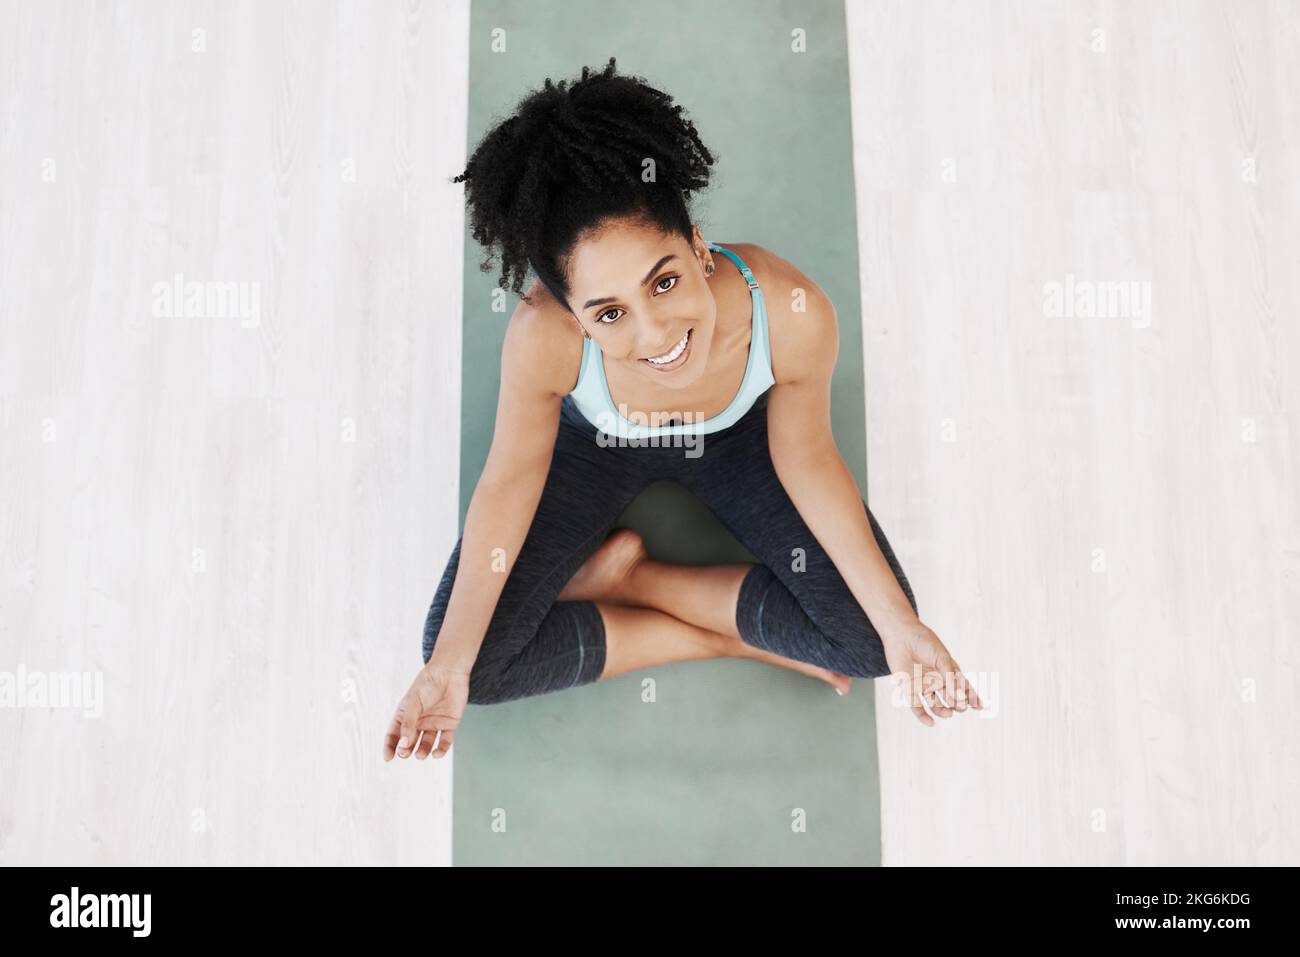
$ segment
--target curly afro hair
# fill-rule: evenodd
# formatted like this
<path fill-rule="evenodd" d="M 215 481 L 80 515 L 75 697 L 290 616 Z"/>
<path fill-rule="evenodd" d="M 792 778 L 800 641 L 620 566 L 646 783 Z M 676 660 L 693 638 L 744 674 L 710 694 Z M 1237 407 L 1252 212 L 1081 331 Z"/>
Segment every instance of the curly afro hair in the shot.
<path fill-rule="evenodd" d="M 527 302 L 523 285 L 529 266 L 552 295 L 567 305 L 570 290 L 567 277 L 568 257 L 578 239 L 597 234 L 610 219 L 626 218 L 658 226 L 666 235 L 679 234 L 690 243 L 692 223 L 686 200 L 691 192 L 707 187 L 709 167 L 715 162 L 680 105 L 639 77 L 616 75 L 614 56 L 600 73 L 584 66 L 580 80 L 554 82 L 548 77 L 542 89 L 529 92 L 512 115 L 492 128 L 477 145 L 464 170 L 451 181 L 465 183 L 473 237 L 488 251 L 479 271 L 490 270 L 494 246 L 500 245 L 502 265 L 498 288 L 509 288 Z"/>

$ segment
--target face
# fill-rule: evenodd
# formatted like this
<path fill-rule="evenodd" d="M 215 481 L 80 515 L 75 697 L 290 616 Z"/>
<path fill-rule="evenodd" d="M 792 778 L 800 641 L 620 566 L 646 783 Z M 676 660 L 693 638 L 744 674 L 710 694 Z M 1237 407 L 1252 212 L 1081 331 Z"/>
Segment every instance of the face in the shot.
<path fill-rule="evenodd" d="M 610 362 L 618 362 L 629 372 L 668 388 L 682 388 L 698 381 L 705 367 L 715 330 L 717 303 L 703 267 L 712 256 L 697 228 L 693 230 L 693 244 L 676 235 L 669 238 L 652 226 L 619 224 L 605 230 L 597 238 L 580 242 L 574 249 L 569 262 L 570 308 Z"/>

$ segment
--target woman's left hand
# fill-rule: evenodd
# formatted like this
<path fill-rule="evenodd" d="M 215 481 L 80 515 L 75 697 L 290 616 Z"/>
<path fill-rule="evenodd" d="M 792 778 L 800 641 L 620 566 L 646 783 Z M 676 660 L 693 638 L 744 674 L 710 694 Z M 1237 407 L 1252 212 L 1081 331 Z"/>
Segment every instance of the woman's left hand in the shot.
<path fill-rule="evenodd" d="M 975 709 L 982 709 L 983 705 L 975 691 L 937 635 L 918 619 L 914 618 L 881 634 L 890 673 L 896 689 L 905 693 L 915 717 L 927 726 L 934 726 L 934 720 L 924 709 L 927 702 L 934 714 L 944 718 L 952 717 L 954 711 L 965 711 L 968 704 Z"/>

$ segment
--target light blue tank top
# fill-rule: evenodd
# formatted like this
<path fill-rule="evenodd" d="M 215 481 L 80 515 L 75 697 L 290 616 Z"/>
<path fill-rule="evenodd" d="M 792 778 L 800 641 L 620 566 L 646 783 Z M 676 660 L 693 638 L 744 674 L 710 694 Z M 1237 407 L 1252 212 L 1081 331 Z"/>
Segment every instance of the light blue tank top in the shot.
<path fill-rule="evenodd" d="M 589 422 L 607 435 L 626 438 L 646 438 L 654 436 L 713 433 L 733 425 L 750 409 L 757 398 L 775 384 L 771 363 L 767 318 L 763 293 L 751 271 L 737 255 L 712 243 L 707 243 L 710 250 L 724 254 L 734 262 L 749 285 L 752 300 L 751 339 L 747 364 L 739 390 L 725 409 L 711 418 L 680 424 L 650 426 L 645 418 L 637 414 L 632 421 L 624 417 L 615 406 L 608 388 L 602 354 L 594 340 L 585 338 L 578 382 L 570 394 L 577 408 Z"/>

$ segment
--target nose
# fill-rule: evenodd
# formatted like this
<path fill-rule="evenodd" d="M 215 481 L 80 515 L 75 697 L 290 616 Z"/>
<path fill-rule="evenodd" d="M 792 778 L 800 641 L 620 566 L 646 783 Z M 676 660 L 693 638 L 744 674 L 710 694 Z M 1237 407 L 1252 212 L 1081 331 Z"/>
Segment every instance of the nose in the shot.
<path fill-rule="evenodd" d="M 646 340 L 649 348 L 645 355 L 650 356 L 661 355 L 672 348 L 681 334 L 677 330 L 680 324 L 670 317 L 665 316 L 660 318 L 651 318 L 647 327 Z"/>

